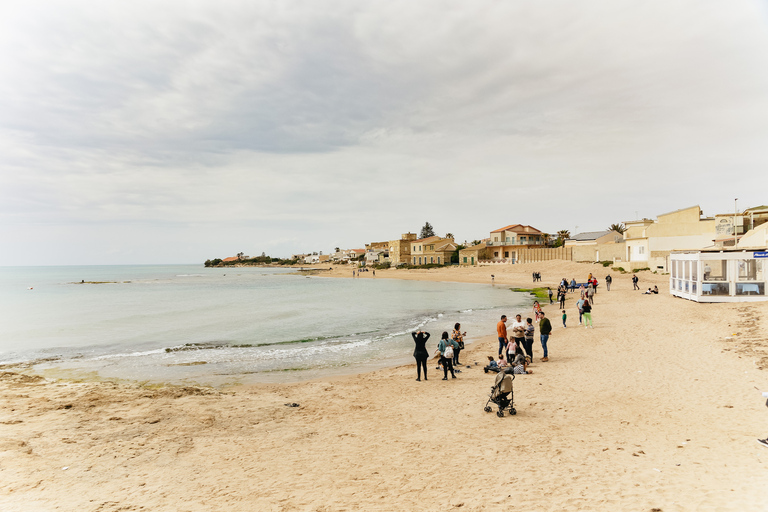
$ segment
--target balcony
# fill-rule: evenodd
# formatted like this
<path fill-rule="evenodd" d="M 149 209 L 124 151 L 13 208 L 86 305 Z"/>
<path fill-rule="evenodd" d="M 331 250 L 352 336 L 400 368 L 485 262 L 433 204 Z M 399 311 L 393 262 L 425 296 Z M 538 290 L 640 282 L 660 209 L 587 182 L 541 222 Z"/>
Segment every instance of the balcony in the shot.
<path fill-rule="evenodd" d="M 487 246 L 491 247 L 491 246 L 495 247 L 506 246 L 536 246 L 545 244 L 543 241 L 531 241 L 521 242 L 517 239 L 513 241 L 488 241 Z"/>

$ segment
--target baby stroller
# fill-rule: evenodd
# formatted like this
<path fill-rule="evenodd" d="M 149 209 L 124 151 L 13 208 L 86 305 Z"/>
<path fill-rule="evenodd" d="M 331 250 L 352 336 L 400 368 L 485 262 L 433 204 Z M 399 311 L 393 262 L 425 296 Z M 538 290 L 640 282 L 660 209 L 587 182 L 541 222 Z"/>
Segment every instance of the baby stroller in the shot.
<path fill-rule="evenodd" d="M 504 417 L 504 409 L 508 407 L 510 415 L 516 415 L 516 410 L 513 404 L 513 386 L 514 374 L 509 373 L 505 370 L 497 374 L 494 385 L 491 390 L 491 393 L 484 409 L 487 412 L 491 412 L 492 408 L 489 404 L 492 402 L 498 406 L 497 417 Z"/>

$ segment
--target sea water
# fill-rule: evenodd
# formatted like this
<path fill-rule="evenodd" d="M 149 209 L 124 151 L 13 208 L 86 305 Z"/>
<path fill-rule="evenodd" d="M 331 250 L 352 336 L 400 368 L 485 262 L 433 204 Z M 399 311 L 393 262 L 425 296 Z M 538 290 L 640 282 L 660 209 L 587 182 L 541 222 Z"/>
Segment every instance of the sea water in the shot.
<path fill-rule="evenodd" d="M 358 372 L 412 362 L 412 331 L 420 329 L 432 333 L 427 347 L 433 352 L 443 331 L 451 332 L 455 322 L 460 322 L 469 342 L 495 333 L 495 325 L 501 314 L 526 313 L 531 302 L 530 297 L 501 286 L 372 278 L 334 278 L 300 275 L 289 269 L 255 267 L 233 268 L 206 268 L 194 265 L 156 266 L 0 267 L 0 364 L 23 364 L 52 377 L 119 379 L 155 383 L 194 384 L 219 386 L 243 383 L 295 381 L 324 376 Z"/>

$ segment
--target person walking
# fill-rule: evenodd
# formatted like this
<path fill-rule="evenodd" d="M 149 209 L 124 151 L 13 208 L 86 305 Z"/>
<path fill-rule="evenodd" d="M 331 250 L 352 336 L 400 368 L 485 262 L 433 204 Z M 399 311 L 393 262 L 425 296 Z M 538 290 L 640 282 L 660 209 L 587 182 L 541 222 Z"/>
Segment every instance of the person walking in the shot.
<path fill-rule="evenodd" d="M 582 308 L 585 328 L 593 328 L 592 315 L 591 317 L 592 306 L 588 300 L 583 303 Z"/>
<path fill-rule="evenodd" d="M 543 362 L 548 362 L 548 356 L 547 343 L 552 330 L 551 324 L 548 318 L 546 318 L 545 314 L 542 314 L 542 318 L 539 323 L 540 339 L 543 351 L 543 356 L 541 360 Z"/>
<path fill-rule="evenodd" d="M 551 289 L 551 287 L 547 287 L 548 294 L 549 298 L 550 304 L 553 304 L 553 292 Z"/>
<path fill-rule="evenodd" d="M 559 291 L 559 308 L 561 309 L 565 308 L 566 294 L 566 289 L 562 287 Z"/>
<path fill-rule="evenodd" d="M 583 305 L 585 301 L 583 298 L 578 301 L 577 302 L 577 308 L 579 312 L 579 325 L 582 325 L 583 309 Z"/>
<path fill-rule="evenodd" d="M 576 286 L 577 284 L 575 278 L 572 278 L 570 285 L 570 289 L 571 293 L 575 292 Z"/>
<path fill-rule="evenodd" d="M 502 314 L 501 319 L 497 324 L 497 333 L 499 345 L 499 355 L 503 355 L 507 344 L 507 331 L 506 326 L 507 316 Z"/>
<path fill-rule="evenodd" d="M 416 360 L 417 366 L 417 381 L 421 381 L 421 372 L 423 367 L 424 379 L 426 382 L 427 378 L 427 360 L 429 357 L 429 353 L 426 348 L 426 343 L 430 336 L 429 332 L 419 331 L 411 333 L 415 343 L 415 349 L 413 355 Z"/>
<path fill-rule="evenodd" d="M 632 279 L 632 280 L 634 288 L 632 289 L 635 290 L 639 290 L 640 288 L 638 285 L 639 279 L 634 273 Z"/>
<path fill-rule="evenodd" d="M 587 294 L 587 299 L 590 304 L 593 304 L 594 300 L 595 289 L 594 288 L 592 284 L 593 283 L 590 283 L 587 289 L 586 296 Z"/>
<path fill-rule="evenodd" d="M 610 291 L 610 287 L 612 280 L 612 278 L 610 274 L 605 277 L 606 287 L 607 291 Z"/>
<path fill-rule="evenodd" d="M 459 356 L 460 352 L 464 349 L 464 343 L 463 339 L 467 332 L 462 333 L 460 329 L 461 327 L 460 323 L 456 323 L 452 335 L 452 339 L 457 343 L 458 347 L 454 352 L 453 364 L 456 368 L 461 364 L 459 360 Z"/>
<path fill-rule="evenodd" d="M 448 331 L 443 331 L 438 347 L 441 357 L 441 363 L 443 367 L 444 377 L 442 380 L 447 380 L 448 371 L 450 371 L 452 378 L 456 378 L 452 362 L 453 360 L 454 351 L 458 348 L 458 344 L 449 338 Z"/>

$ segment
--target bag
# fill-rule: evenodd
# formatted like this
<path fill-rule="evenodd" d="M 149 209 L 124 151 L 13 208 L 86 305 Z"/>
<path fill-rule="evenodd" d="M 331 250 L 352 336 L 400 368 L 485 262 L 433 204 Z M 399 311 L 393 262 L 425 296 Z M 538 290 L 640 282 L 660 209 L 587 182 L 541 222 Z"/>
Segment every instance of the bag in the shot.
<path fill-rule="evenodd" d="M 464 349 L 464 342 L 462 341 L 458 341 L 459 349 L 462 350 Z"/>
<path fill-rule="evenodd" d="M 444 351 L 443 357 L 447 359 L 452 359 L 454 356 L 453 346 L 449 344 L 450 345 L 447 345 Z"/>

